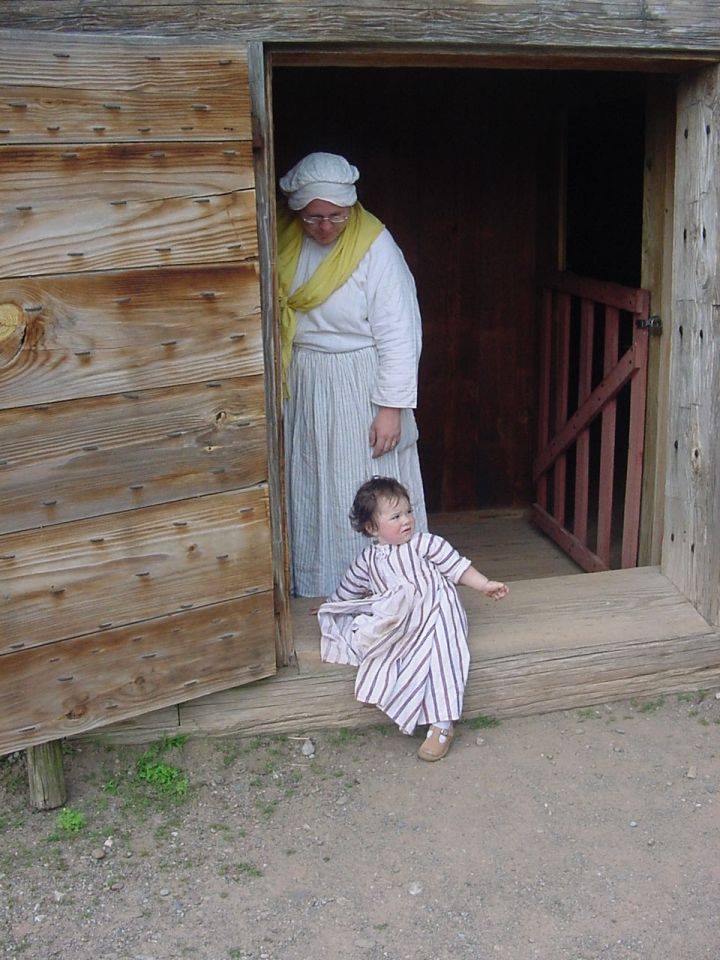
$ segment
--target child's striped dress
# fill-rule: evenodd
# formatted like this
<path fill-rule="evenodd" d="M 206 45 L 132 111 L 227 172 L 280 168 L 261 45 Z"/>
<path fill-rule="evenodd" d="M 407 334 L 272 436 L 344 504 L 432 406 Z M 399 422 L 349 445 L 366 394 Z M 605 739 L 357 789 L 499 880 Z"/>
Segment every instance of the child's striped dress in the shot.
<path fill-rule="evenodd" d="M 454 586 L 471 562 L 459 555 L 445 539 L 428 533 L 417 533 L 405 545 L 370 545 L 356 558 L 333 595 L 321 607 L 318 614 L 322 634 L 321 658 L 328 662 L 359 666 L 354 690 L 359 701 L 379 706 L 405 733 L 412 733 L 416 725 L 460 718 L 469 665 L 466 615 Z"/>

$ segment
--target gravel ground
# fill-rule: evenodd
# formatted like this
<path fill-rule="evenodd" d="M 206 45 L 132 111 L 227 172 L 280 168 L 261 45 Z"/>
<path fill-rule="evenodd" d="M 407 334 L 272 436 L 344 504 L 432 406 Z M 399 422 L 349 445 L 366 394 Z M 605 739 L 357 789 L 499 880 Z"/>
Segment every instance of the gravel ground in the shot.
<path fill-rule="evenodd" d="M 111 747 L 98 743 L 67 744 L 66 772 L 70 796 L 66 813 L 33 814 L 27 811 L 22 756 L 0 760 L 0 956 L 67 960 L 325 960 L 601 960 L 718 960 L 720 956 L 719 880 L 720 694 L 704 691 L 520 719 L 464 723 L 449 756 L 439 764 L 422 764 L 413 754 L 419 742 L 384 726 L 361 732 L 310 732 L 316 753 L 305 757 L 302 738 L 197 740 L 150 747 Z"/>

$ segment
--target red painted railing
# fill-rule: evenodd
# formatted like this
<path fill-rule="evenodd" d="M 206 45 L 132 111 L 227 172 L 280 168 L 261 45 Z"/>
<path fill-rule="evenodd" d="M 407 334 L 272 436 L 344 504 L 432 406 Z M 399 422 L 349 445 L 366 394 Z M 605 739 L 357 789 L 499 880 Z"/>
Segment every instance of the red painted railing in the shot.
<path fill-rule="evenodd" d="M 542 318 L 538 426 L 538 454 L 534 463 L 537 502 L 533 506 L 533 520 L 587 571 L 610 570 L 613 550 L 613 520 L 623 526 L 619 565 L 628 568 L 637 565 L 647 372 L 649 292 L 565 273 L 553 273 L 542 278 L 540 285 Z M 628 457 L 623 485 L 615 481 L 617 454 Z M 627 384 L 630 399 L 618 423 L 617 397 Z M 599 435 L 592 450 L 590 426 L 601 417 Z M 569 467 L 575 469 L 572 490 L 568 485 Z M 622 503 L 615 502 L 618 491 L 622 494 Z"/>

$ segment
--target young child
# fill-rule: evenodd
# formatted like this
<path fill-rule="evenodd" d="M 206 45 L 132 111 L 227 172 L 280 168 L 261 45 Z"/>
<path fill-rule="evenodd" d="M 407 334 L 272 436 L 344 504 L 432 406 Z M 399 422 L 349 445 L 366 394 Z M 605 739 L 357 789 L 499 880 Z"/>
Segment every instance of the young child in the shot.
<path fill-rule="evenodd" d="M 336 591 L 318 610 L 321 632 L 321 656 L 324 661 L 359 666 L 354 690 L 359 701 L 376 705 L 408 735 L 420 724 L 430 724 L 427 735 L 417 754 L 422 760 L 433 761 L 445 757 L 453 739 L 453 723 L 460 718 L 469 665 L 466 616 L 455 586 L 458 582 L 498 601 L 507 595 L 508 587 L 479 573 L 441 537 L 426 533 L 415 534 L 412 509 L 406 489 L 395 479 L 377 476 L 359 487 L 349 516 L 354 529 L 373 539 L 373 544 L 362 551 L 346 573 Z"/>

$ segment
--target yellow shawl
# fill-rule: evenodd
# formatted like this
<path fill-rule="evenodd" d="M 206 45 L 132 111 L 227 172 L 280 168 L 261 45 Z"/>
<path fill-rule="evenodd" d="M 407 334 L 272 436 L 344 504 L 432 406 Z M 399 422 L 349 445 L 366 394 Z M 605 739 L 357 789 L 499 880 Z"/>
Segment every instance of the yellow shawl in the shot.
<path fill-rule="evenodd" d="M 283 383 L 286 389 L 286 377 L 292 353 L 292 347 L 297 325 L 295 310 L 305 313 L 323 303 L 330 295 L 347 281 L 385 226 L 357 202 L 351 209 L 347 224 L 331 251 L 308 280 L 290 295 L 290 291 L 297 267 L 303 240 L 305 235 L 298 217 L 283 209 L 278 211 L 278 275 Z"/>

